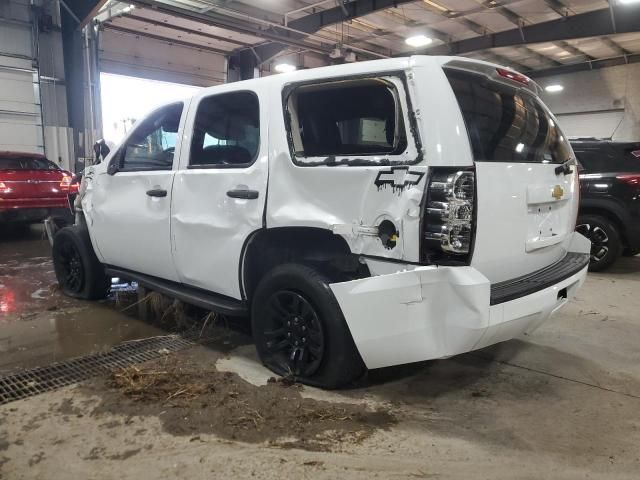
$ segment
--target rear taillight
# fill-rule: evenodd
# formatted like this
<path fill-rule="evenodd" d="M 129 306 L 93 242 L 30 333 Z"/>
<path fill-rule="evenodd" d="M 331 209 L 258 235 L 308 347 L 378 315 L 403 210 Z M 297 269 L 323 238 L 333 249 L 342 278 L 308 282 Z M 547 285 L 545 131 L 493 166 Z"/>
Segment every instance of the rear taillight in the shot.
<path fill-rule="evenodd" d="M 475 173 L 471 170 L 457 170 L 433 168 L 429 181 L 423 225 L 424 232 L 423 253 L 423 260 L 432 262 L 446 257 L 461 260 L 470 254 L 473 237 L 475 210 Z"/>
<path fill-rule="evenodd" d="M 640 186 L 640 174 L 624 174 L 622 175 L 617 175 L 616 178 L 626 184 L 634 186 Z"/>
<path fill-rule="evenodd" d="M 78 193 L 78 183 L 74 181 L 73 177 L 68 175 L 64 175 L 60 183 L 60 188 L 62 192 L 73 193 Z"/>
<path fill-rule="evenodd" d="M 8 193 L 10 190 L 8 186 L 3 182 L 0 181 L 0 193 Z"/>

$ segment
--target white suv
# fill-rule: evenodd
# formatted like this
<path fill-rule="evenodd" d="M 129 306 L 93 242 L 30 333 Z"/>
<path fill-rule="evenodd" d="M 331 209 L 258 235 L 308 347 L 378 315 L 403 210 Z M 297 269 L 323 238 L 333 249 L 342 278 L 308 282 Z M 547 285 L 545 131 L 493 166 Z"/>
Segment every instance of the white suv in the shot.
<path fill-rule="evenodd" d="M 487 63 L 458 58 L 417 56 L 313 69 L 208 88 L 189 100 L 161 107 L 139 122 L 125 141 L 85 174 L 77 204 L 76 225 L 59 231 L 54 240 L 53 256 L 57 278 L 67 295 L 96 299 L 107 294 L 111 276 L 130 279 L 171 296 L 227 315 L 250 316 L 257 350 L 264 364 L 280 375 L 293 374 L 302 382 L 327 387 L 341 386 L 370 369 L 449 356 L 495 344 L 536 328 L 573 296 L 587 274 L 590 242 L 574 231 L 578 205 L 578 181 L 572 150 L 552 115 L 537 96 L 539 87 L 522 74 Z"/>

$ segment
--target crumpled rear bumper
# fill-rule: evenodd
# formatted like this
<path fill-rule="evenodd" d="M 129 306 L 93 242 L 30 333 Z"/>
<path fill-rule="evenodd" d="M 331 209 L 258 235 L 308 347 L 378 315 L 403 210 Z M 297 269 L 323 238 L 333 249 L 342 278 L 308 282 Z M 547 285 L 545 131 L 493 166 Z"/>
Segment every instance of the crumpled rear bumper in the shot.
<path fill-rule="evenodd" d="M 330 284 L 340 306 L 360 354 L 368 368 L 376 368 L 452 356 L 513 338 L 522 333 L 533 331 L 573 297 L 586 278 L 587 266 L 552 284 L 547 283 L 539 290 L 502 303 L 491 304 L 491 285 L 488 279 L 473 267 L 447 267 L 425 266 L 410 270 L 346 282 Z M 569 252 L 588 254 L 590 243 L 580 235 L 575 233 Z"/>

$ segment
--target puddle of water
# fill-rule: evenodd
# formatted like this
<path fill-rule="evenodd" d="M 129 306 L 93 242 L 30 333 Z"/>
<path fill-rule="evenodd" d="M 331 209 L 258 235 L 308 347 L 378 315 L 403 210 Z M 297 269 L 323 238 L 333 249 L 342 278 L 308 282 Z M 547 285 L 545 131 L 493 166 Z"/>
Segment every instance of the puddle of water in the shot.
<path fill-rule="evenodd" d="M 166 334 L 164 330 L 123 314 L 110 302 L 85 302 L 66 297 L 55 288 L 56 282 L 50 258 L 50 248 L 47 240 L 43 239 L 39 228 L 33 228 L 22 235 L 10 235 L 0 234 L 0 375 L 26 368 L 44 365 L 64 359 L 105 350 L 123 341 Z"/>

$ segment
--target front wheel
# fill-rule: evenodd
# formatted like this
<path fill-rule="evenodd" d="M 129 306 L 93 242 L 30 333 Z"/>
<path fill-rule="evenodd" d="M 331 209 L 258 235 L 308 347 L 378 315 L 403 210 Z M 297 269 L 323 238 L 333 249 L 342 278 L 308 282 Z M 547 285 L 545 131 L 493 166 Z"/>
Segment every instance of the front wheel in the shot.
<path fill-rule="evenodd" d="M 363 374 L 366 369 L 354 343 L 338 304 L 329 286 L 329 279 L 314 269 L 301 264 L 284 264 L 266 274 L 257 287 L 252 304 L 252 328 L 258 354 L 264 365 L 279 375 L 293 377 L 302 383 L 325 388 L 337 388 L 351 382 Z"/>
<path fill-rule="evenodd" d="M 577 221 L 576 231 L 588 238 L 591 242 L 591 252 L 589 270 L 595 272 L 604 270 L 608 268 L 617 260 L 621 253 L 622 249 L 621 241 L 619 231 L 615 224 L 605 217 L 597 215 L 580 215 Z"/>
<path fill-rule="evenodd" d="M 105 275 L 104 268 L 95 255 L 87 229 L 77 226 L 71 226 L 60 229 L 54 236 L 52 252 L 55 274 L 62 291 L 68 296 L 81 299 L 91 300 L 104 298 L 108 294 L 110 286 L 110 279 Z"/>

